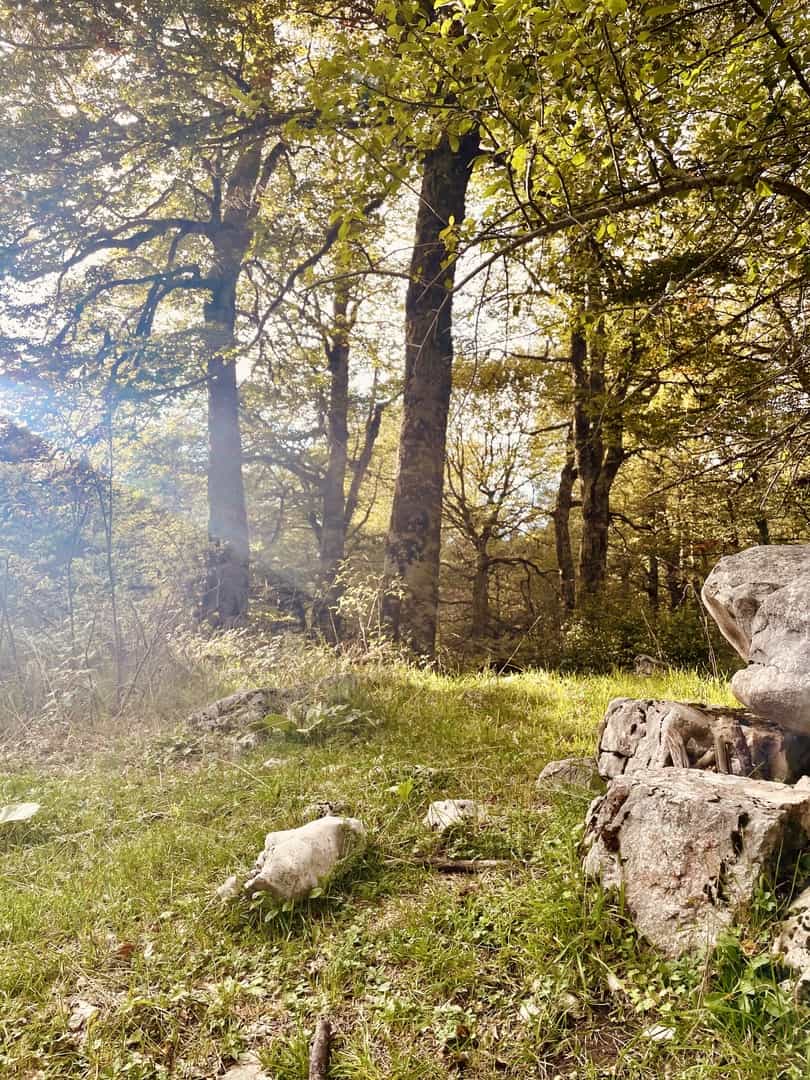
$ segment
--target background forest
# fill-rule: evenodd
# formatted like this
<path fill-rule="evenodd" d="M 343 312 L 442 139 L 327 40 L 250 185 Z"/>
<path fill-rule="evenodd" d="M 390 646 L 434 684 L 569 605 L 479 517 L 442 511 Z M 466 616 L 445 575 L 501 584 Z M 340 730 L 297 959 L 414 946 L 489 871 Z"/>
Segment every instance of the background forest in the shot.
<path fill-rule="evenodd" d="M 802 2 L 579 0 L 382 0 L 378 3 L 81 1 L 0 3 L 0 664 L 3 713 L 123 709 L 188 674 L 211 631 L 309 634 L 357 651 L 394 647 L 462 670 L 501 661 L 578 670 L 609 669 L 643 651 L 672 664 L 722 664 L 726 658 L 698 604 L 699 585 L 718 557 L 748 545 L 806 538 L 810 511 L 810 388 L 808 298 L 810 275 L 810 16 Z"/>

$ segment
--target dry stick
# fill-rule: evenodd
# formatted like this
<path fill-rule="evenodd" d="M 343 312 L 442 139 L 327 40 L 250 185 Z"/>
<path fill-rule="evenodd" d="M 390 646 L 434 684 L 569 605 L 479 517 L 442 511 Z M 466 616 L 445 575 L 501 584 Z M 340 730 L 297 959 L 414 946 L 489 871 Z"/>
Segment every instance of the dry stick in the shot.
<path fill-rule="evenodd" d="M 439 872 L 452 873 L 475 873 L 490 869 L 500 868 L 517 865 L 514 861 L 498 859 L 463 859 L 453 860 L 438 858 L 428 858 L 424 860 L 424 865 Z"/>
<path fill-rule="evenodd" d="M 332 1035 L 332 1029 L 329 1019 L 324 1016 L 318 1019 L 314 1036 L 311 1046 L 309 1068 L 309 1080 L 327 1080 L 328 1074 Z"/>

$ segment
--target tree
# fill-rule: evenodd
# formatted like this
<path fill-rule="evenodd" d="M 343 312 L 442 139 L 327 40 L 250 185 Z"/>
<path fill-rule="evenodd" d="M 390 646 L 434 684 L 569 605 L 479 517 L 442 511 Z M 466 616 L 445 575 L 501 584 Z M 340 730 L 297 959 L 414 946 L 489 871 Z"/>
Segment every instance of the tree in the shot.
<path fill-rule="evenodd" d="M 24 192 L 9 203 L 2 224 L 2 255 L 9 274 L 26 287 L 41 281 L 35 305 L 11 291 L 15 318 L 40 320 L 43 363 L 81 351 L 83 364 L 106 364 L 109 383 L 134 391 L 152 378 L 164 386 L 188 381 L 188 369 L 207 385 L 209 401 L 209 554 L 202 610 L 215 624 L 228 625 L 243 618 L 247 607 L 249 544 L 242 472 L 236 363 L 237 290 L 245 262 L 258 237 L 263 196 L 287 149 L 282 127 L 301 111 L 289 71 L 290 49 L 276 40 L 272 19 L 280 10 L 222 3 L 189 5 L 133 3 L 120 7 L 90 4 L 8 6 L 3 85 L 6 110 L 0 160 L 4 187 L 24 185 Z M 193 333 L 198 316 L 181 298 L 202 297 L 202 333 Z M 164 350 L 146 346 L 147 339 L 164 341 Z"/>
<path fill-rule="evenodd" d="M 447 230 L 464 219 L 466 194 L 473 162 L 478 149 L 478 134 L 471 132 L 461 137 L 455 150 L 445 134 L 437 146 L 425 156 L 406 305 L 406 360 L 398 470 L 386 548 L 386 574 L 389 588 L 383 602 L 383 614 L 396 639 L 402 639 L 416 655 L 433 658 L 436 637 L 443 484 L 448 411 L 452 381 L 452 296 L 455 262 L 444 241 Z"/>

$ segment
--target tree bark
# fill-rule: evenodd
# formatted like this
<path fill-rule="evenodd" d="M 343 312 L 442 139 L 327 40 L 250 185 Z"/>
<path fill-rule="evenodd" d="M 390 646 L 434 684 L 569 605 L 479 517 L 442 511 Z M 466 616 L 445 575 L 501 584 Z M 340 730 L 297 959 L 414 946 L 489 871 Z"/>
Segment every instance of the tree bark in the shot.
<path fill-rule="evenodd" d="M 207 364 L 208 386 L 208 434 L 209 438 L 208 503 L 209 512 L 206 586 L 202 606 L 203 614 L 215 627 L 237 626 L 247 615 L 249 584 L 249 537 L 242 467 L 242 450 L 235 360 L 227 354 L 233 346 L 236 322 L 236 289 L 244 258 L 250 243 L 255 212 L 254 192 L 261 166 L 261 144 L 245 147 L 239 156 L 230 175 L 221 210 L 211 224 L 208 234 L 215 252 L 209 277 L 210 299 L 204 308 L 206 338 L 212 351 Z"/>
<path fill-rule="evenodd" d="M 483 546 L 477 552 L 473 579 L 470 636 L 472 642 L 480 642 L 488 634 L 490 621 L 489 584 L 491 562 L 486 550 L 486 539 Z"/>
<path fill-rule="evenodd" d="M 238 625 L 245 617 L 248 605 L 249 567 L 249 538 L 242 468 L 242 453 L 236 364 L 218 354 L 208 360 L 208 414 L 209 460 L 207 484 L 209 511 L 207 573 L 203 609 L 206 617 L 214 626 L 223 627 Z"/>
<path fill-rule="evenodd" d="M 582 503 L 582 535 L 579 559 L 580 589 L 585 596 L 593 597 L 599 594 L 606 578 L 610 513 L 610 496 L 613 483 L 625 458 L 622 442 L 621 416 L 618 410 L 611 410 L 607 398 L 604 353 L 598 325 L 593 332 L 590 350 L 584 331 L 578 328 L 573 331 L 571 345 L 571 363 L 574 376 L 574 434 L 578 475 L 580 480 Z"/>
<path fill-rule="evenodd" d="M 660 581 L 659 562 L 657 554 L 651 553 L 648 557 L 648 563 L 645 584 L 645 590 L 649 600 L 650 606 L 653 612 L 658 612 L 660 605 Z"/>
<path fill-rule="evenodd" d="M 326 348 L 330 380 L 330 391 L 327 422 L 329 454 L 322 490 L 322 507 L 319 554 L 320 595 L 313 614 L 313 622 L 329 641 L 336 643 L 341 637 L 340 617 L 337 610 L 340 590 L 337 581 L 341 565 L 345 557 L 346 530 L 347 526 L 345 487 L 348 457 L 349 357 L 349 339 L 348 294 L 345 288 L 339 287 L 335 297 L 333 329 Z"/>
<path fill-rule="evenodd" d="M 406 363 L 397 478 L 386 547 L 383 618 L 395 640 L 403 640 L 416 655 L 432 659 L 435 653 L 442 502 L 447 424 L 452 376 L 452 291 L 455 275 L 455 260 L 444 266 L 448 251 L 440 234 L 451 222 L 460 223 L 464 219 L 466 194 L 472 163 L 478 149 L 478 130 L 464 135 L 454 151 L 447 136 L 425 158 L 406 305 Z"/>
<path fill-rule="evenodd" d="M 556 558 L 560 577 L 560 596 L 564 613 L 574 612 L 576 601 L 576 592 L 575 571 L 570 532 L 570 514 L 573 502 L 573 489 L 577 474 L 574 451 L 573 430 L 569 428 L 566 444 L 566 457 L 560 476 L 556 500 L 552 515 L 554 526 Z"/>

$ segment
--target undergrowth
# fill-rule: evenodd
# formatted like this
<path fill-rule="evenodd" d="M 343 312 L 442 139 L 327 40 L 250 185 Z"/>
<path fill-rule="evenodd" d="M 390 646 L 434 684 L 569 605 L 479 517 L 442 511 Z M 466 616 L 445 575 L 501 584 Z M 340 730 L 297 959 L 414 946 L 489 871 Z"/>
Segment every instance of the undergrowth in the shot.
<path fill-rule="evenodd" d="M 582 882 L 578 846 L 589 796 L 585 792 L 540 796 L 533 783 L 548 759 L 593 751 L 595 729 L 609 698 L 620 695 L 728 701 L 725 687 L 688 672 L 642 680 L 621 674 L 589 678 L 546 674 L 448 678 L 390 665 L 364 668 L 355 680 L 349 712 L 313 715 L 296 727 L 275 727 L 268 742 L 234 762 L 211 752 L 193 766 L 167 765 L 143 737 L 67 773 L 21 766 L 0 776 L 0 802 L 37 801 L 39 815 L 0 832 L 0 1075 L 11 1078 L 214 1077 L 252 1048 L 272 1078 L 294 1080 L 307 1076 L 307 1043 L 318 1015 L 328 1012 L 336 1028 L 332 1080 L 425 1080 L 458 1076 L 476 1078 L 798 1078 L 810 1075 L 810 1045 L 805 1020 L 782 991 L 768 951 L 768 929 L 786 901 L 764 892 L 747 925 L 728 938 L 710 961 L 665 962 L 635 936 L 618 899 Z M 268 831 L 302 823 L 308 803 L 330 801 L 365 821 L 372 843 L 363 859 L 320 897 L 285 911 L 243 903 L 222 907 L 213 892 L 228 875 L 248 868 Z M 475 797 L 487 806 L 487 822 L 439 841 L 421 822 L 432 798 Z M 424 868 L 425 856 L 439 854 L 509 860 L 505 867 L 463 879 Z M 315 654 L 283 670 L 290 686 L 326 673 L 328 661 Z M 237 672 L 221 688 L 269 675 L 269 671 Z"/>

